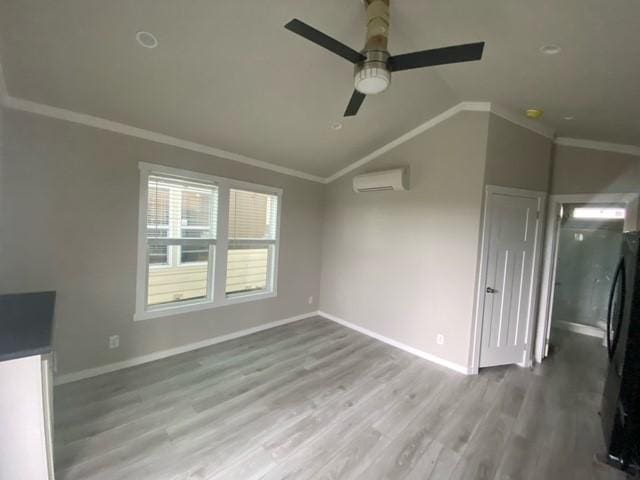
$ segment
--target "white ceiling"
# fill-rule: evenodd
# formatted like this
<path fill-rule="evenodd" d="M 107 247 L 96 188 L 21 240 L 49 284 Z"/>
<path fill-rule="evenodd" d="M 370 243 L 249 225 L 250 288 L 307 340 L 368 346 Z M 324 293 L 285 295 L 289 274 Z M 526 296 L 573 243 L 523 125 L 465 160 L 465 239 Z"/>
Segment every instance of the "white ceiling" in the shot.
<path fill-rule="evenodd" d="M 635 0 L 391 0 L 391 52 L 398 53 L 483 40 L 487 42 L 483 61 L 397 73 L 388 92 L 367 99 L 357 118 L 341 119 L 352 90 L 352 65 L 285 30 L 282 26 L 295 16 L 358 50 L 364 43 L 364 10 L 361 0 L 193 0 L 187 1 L 153 0 L 0 0 L 0 57 L 10 95 L 111 120 L 220 148 L 325 178 L 462 100 L 491 101 L 518 113 L 530 105 L 545 109 L 544 122 L 554 127 L 561 136 L 640 145 L 640 87 L 640 44 L 636 20 L 640 18 L 640 3 Z M 137 45 L 134 34 L 141 29 L 155 33 L 160 45 L 151 51 Z M 538 49 L 544 44 L 559 44 L 563 51 L 557 56 L 543 56 Z M 345 125 L 337 132 L 330 128 L 338 120 Z M 562 120 L 567 114 L 576 117 L 573 121 Z"/>

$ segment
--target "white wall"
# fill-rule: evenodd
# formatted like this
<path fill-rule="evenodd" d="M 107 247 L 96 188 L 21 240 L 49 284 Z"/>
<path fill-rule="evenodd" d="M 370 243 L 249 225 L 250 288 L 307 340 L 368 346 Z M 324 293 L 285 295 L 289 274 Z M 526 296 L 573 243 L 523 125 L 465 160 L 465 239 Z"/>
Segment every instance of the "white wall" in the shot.
<path fill-rule="evenodd" d="M 5 154 L 0 177 L 0 293 L 56 289 L 58 293 L 54 339 L 58 358 L 58 373 L 67 373 L 105 365 L 197 342 L 316 310 L 319 291 L 323 185 L 226 160 L 68 122 L 7 109 L 4 119 Z M 132 321 L 135 303 L 139 177 L 139 161 L 155 163 L 283 188 L 283 196 L 277 298 L 138 322 Z M 107 349 L 108 336 L 120 334 L 120 349 Z M 315 300 L 310 306 L 307 302 L 311 295 Z"/>
<path fill-rule="evenodd" d="M 555 194 L 603 193 L 640 193 L 640 156 L 575 147 L 570 146 L 556 145 L 555 149 L 552 179 L 551 192 Z"/>
<path fill-rule="evenodd" d="M 548 191 L 551 163 L 552 140 L 489 113 L 465 112 L 455 116 L 326 187 L 320 309 L 325 312 L 386 337 L 465 368 L 469 365 L 470 343 L 473 324 L 484 188 L 487 184 L 542 191 Z M 382 192 L 355 195 L 351 188 L 352 177 L 359 173 L 406 165 L 411 168 L 411 190 L 407 192 Z M 435 340 L 438 334 L 444 335 L 445 343 L 439 346 Z"/>
<path fill-rule="evenodd" d="M 425 132 L 351 173 L 328 185 L 326 189 L 320 309 L 326 312 L 390 338 L 462 366 L 467 366 L 473 308 L 485 159 L 489 114 L 465 111 Z M 357 194 L 352 191 L 352 177 L 359 173 L 406 165 L 411 169 L 411 189 L 407 192 L 377 192 Z M 445 335 L 445 345 L 436 345 L 436 334 Z"/>
<path fill-rule="evenodd" d="M 146 355 L 319 309 L 355 324 L 461 366 L 468 364 L 484 185 L 491 184 L 545 191 L 549 185 L 552 141 L 489 113 L 463 112 L 326 186 L 177 148 L 22 112 L 5 111 L 3 117 L 4 158 L 0 157 L 0 282 L 1 292 L 52 289 L 59 291 L 55 340 L 62 374 Z M 142 322 L 133 322 L 139 161 L 147 161 L 284 188 L 279 293 L 276 299 Z M 637 158 L 560 146 L 555 153 L 553 192 L 566 193 L 597 191 L 637 191 L 640 180 Z M 394 166 L 410 166 L 412 189 L 408 192 L 381 192 L 356 195 L 350 187 L 353 175 Z M 121 334 L 121 349 L 107 350 L 107 336 Z M 437 333 L 445 336 L 445 345 L 436 344 Z M 314 296 L 314 304 L 307 305 L 307 297 Z"/>
<path fill-rule="evenodd" d="M 485 181 L 486 185 L 495 185 L 537 191 L 548 192 L 549 188 L 552 165 L 553 140 L 515 124 L 496 115 L 490 115 L 488 136 Z"/>

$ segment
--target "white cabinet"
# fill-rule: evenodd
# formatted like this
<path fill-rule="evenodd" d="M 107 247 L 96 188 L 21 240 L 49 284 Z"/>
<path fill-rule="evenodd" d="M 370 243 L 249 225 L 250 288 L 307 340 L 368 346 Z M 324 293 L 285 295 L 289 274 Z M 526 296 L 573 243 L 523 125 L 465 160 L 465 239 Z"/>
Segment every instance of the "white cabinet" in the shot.
<path fill-rule="evenodd" d="M 54 480 L 52 440 L 52 381 L 49 355 L 33 355 L 0 362 L 0 480 Z"/>

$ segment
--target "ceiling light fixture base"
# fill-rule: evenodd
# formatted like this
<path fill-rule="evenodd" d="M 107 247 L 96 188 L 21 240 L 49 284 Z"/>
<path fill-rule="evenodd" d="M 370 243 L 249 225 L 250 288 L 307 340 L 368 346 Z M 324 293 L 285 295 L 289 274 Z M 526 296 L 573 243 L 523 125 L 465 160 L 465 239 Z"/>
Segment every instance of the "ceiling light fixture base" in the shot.
<path fill-rule="evenodd" d="M 548 45 L 545 45 L 541 47 L 540 48 L 540 52 L 545 55 L 554 55 L 558 54 L 561 50 L 561 49 L 562 48 L 557 45 L 552 44 Z"/>
<path fill-rule="evenodd" d="M 158 41 L 156 37 L 152 33 L 145 31 L 138 31 L 136 34 L 136 40 L 142 47 L 150 49 L 156 48 L 158 45 Z"/>
<path fill-rule="evenodd" d="M 391 80 L 391 73 L 388 67 L 389 52 L 377 50 L 362 51 L 366 58 L 363 62 L 356 64 L 355 69 L 354 81 L 355 89 L 366 95 L 373 95 L 381 93 L 389 87 Z"/>

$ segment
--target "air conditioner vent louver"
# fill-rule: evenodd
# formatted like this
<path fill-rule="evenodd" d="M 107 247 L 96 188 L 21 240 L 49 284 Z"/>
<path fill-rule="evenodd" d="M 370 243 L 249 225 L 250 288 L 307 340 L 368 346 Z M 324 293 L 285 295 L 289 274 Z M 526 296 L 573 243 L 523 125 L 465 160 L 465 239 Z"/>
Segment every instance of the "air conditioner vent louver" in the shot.
<path fill-rule="evenodd" d="M 378 191 L 404 191 L 409 189 L 409 173 L 407 168 L 399 168 L 391 170 L 374 172 L 359 175 L 353 178 L 353 187 L 354 191 L 360 193 Z"/>

